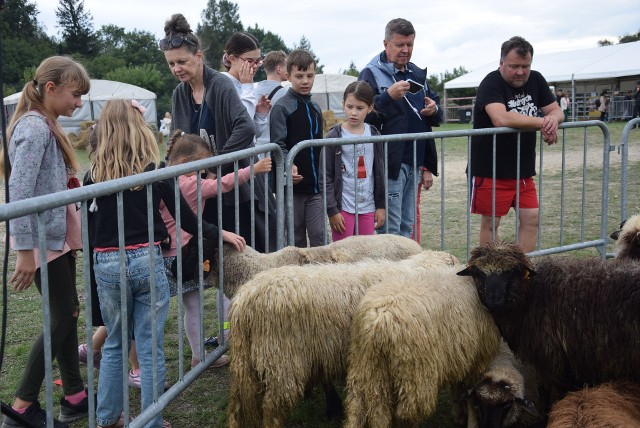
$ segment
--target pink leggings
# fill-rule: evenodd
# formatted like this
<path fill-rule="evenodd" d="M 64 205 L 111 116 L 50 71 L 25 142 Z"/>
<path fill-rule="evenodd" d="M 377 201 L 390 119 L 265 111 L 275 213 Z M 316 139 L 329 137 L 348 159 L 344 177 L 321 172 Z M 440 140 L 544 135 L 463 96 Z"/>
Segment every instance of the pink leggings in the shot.
<path fill-rule="evenodd" d="M 332 238 L 333 242 L 355 235 L 355 214 L 340 210 L 345 222 L 345 229 L 344 233 L 338 233 L 332 229 Z M 375 213 L 358 214 L 358 235 L 374 235 L 374 229 Z"/>

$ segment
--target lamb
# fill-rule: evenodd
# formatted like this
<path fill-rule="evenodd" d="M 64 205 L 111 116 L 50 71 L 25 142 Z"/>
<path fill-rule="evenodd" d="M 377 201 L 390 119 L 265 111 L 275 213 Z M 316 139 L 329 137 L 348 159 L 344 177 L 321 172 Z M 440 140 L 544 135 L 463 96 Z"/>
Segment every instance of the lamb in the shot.
<path fill-rule="evenodd" d="M 429 270 L 404 272 L 370 288 L 360 303 L 353 320 L 349 352 L 345 428 L 362 427 L 416 426 L 434 411 L 441 388 L 477 379 L 486 368 L 498 350 L 500 336 L 489 313 L 482 305 L 472 280 L 456 276 L 457 267 L 442 267 Z"/>
<path fill-rule="evenodd" d="M 513 427 L 533 426 L 541 422 L 542 418 L 538 412 L 541 408 L 537 386 L 536 376 L 531 366 L 524 364 L 515 357 L 504 340 L 500 341 L 500 350 L 473 388 L 467 392 L 467 405 L 468 417 L 467 428 L 474 428 L 491 426 L 500 428 Z"/>
<path fill-rule="evenodd" d="M 387 234 L 378 235 L 353 236 L 324 246 L 308 248 L 286 247 L 276 252 L 268 254 L 261 254 L 249 247 L 242 252 L 237 252 L 229 245 L 224 245 L 223 254 L 224 289 L 226 297 L 233 298 L 239 287 L 251 279 L 258 273 L 267 269 L 290 265 L 296 265 L 336 263 L 349 263 L 367 259 L 401 260 L 421 252 L 422 248 L 417 242 L 405 237 Z M 206 279 L 212 286 L 217 287 L 218 281 L 218 276 L 216 272 L 212 272 Z M 211 265 L 217 271 L 217 261 Z"/>
<path fill-rule="evenodd" d="M 640 260 L 640 215 L 635 215 L 624 221 L 620 224 L 620 229 L 612 233 L 610 237 L 613 239 L 617 240 L 617 250 L 616 258 L 621 259 L 629 259 Z"/>
<path fill-rule="evenodd" d="M 604 384 L 570 393 L 563 399 L 555 403 L 549 415 L 548 428 L 571 428 L 636 427 L 640 426 L 640 385 L 626 381 L 619 381 Z"/>
<path fill-rule="evenodd" d="M 489 243 L 473 249 L 467 267 L 458 274 L 473 277 L 483 304 L 489 309 L 502 335 L 516 356 L 526 363 L 530 363 L 539 375 L 547 402 L 552 391 L 561 394 L 584 387 L 623 378 L 640 381 L 640 281 L 640 264 L 633 260 L 615 259 L 608 261 L 593 258 L 555 257 L 542 257 L 532 262 L 515 244 Z"/>
<path fill-rule="evenodd" d="M 238 290 L 231 304 L 229 317 L 232 327 L 229 338 L 231 356 L 228 419 L 229 427 L 265 426 L 279 427 L 284 425 L 285 418 L 303 394 L 306 386 L 319 381 L 325 386 L 325 392 L 330 391 L 334 380 L 345 379 L 349 335 L 352 317 L 361 298 L 369 287 L 387 278 L 394 278 L 407 271 L 426 271 L 433 266 L 453 264 L 457 259 L 447 253 L 427 250 L 401 261 L 369 260 L 351 264 L 288 266 L 271 269 L 256 275 Z M 331 416 L 339 415 L 341 404 L 336 392 L 332 392 L 327 398 Z"/>

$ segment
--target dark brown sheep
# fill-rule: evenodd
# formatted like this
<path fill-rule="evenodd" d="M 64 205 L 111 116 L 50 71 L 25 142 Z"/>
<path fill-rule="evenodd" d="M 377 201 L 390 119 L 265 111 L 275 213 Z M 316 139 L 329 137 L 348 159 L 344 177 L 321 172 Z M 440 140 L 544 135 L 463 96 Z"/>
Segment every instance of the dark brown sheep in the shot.
<path fill-rule="evenodd" d="M 565 256 L 543 257 L 531 262 L 515 244 L 491 243 L 474 248 L 467 266 L 459 275 L 471 275 L 474 279 L 482 302 L 490 311 L 502 335 L 516 356 L 525 362 L 531 363 L 539 375 L 546 392 L 555 391 L 561 393 L 617 379 L 640 380 L 640 264 L 633 260 L 604 260 L 592 258 L 578 258 Z"/>
<path fill-rule="evenodd" d="M 579 391 L 570 393 L 563 399 L 554 404 L 549 416 L 548 428 L 607 428 L 640 427 L 640 385 L 630 382 L 614 382 L 602 384 L 592 388 L 585 388 Z"/>

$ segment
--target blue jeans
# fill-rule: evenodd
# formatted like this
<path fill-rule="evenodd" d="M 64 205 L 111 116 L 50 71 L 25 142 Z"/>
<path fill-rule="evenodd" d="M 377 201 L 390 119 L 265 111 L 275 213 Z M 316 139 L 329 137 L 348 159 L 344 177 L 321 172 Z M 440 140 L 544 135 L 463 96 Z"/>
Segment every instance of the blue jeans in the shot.
<path fill-rule="evenodd" d="M 153 404 L 153 389 L 152 328 L 155 328 L 157 339 L 155 346 L 157 353 L 157 392 L 162 395 L 165 380 L 164 347 L 164 327 L 169 307 L 169 289 L 159 245 L 152 248 L 155 256 L 156 292 L 156 325 L 152 325 L 151 317 L 153 309 L 151 305 L 151 265 L 149 248 L 126 250 L 126 284 L 120 283 L 120 274 L 119 251 L 94 252 L 94 266 L 101 311 L 108 333 L 102 352 L 99 375 L 98 390 L 97 424 L 103 426 L 113 424 L 118 421 L 123 409 L 123 350 L 128 355 L 132 333 L 135 335 L 137 354 L 141 370 L 141 406 L 143 410 Z M 126 286 L 126 310 L 128 330 L 128 342 L 123 344 L 121 328 L 122 323 L 121 308 L 121 285 Z M 160 413 L 144 427 L 162 427 L 163 423 Z"/>
<path fill-rule="evenodd" d="M 397 180 L 388 179 L 388 233 L 407 237 L 411 239 L 415 220 L 416 196 L 417 186 L 415 185 L 416 175 L 419 169 L 414 171 L 411 165 L 402 163 Z M 384 225 L 378 232 L 382 232 L 386 229 Z"/>

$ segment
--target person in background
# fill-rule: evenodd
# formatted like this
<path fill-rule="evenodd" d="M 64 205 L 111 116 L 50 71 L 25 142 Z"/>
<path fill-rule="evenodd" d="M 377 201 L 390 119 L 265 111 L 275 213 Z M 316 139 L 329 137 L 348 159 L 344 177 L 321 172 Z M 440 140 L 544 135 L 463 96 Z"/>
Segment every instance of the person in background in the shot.
<path fill-rule="evenodd" d="M 382 226 L 385 220 L 384 163 L 384 143 L 380 142 L 373 144 L 345 144 L 341 146 L 329 146 L 325 147 L 326 175 L 321 170 L 321 181 L 326 181 L 327 212 L 332 233 L 333 242 L 355 235 L 371 235 L 375 233 L 375 228 Z M 345 115 L 345 121 L 332 127 L 326 138 L 347 138 L 354 139 L 379 135 L 379 131 L 372 125 L 365 123 L 365 118 L 373 110 L 374 100 L 374 91 L 365 81 L 357 81 L 349 84 L 345 90 L 343 98 L 343 108 Z M 357 229 L 356 226 L 356 206 L 357 208 Z"/>
<path fill-rule="evenodd" d="M 174 91 L 172 101 L 172 129 L 181 129 L 190 134 L 201 135 L 201 130 L 213 139 L 212 153 L 225 154 L 253 147 L 255 131 L 254 122 L 238 95 L 236 87 L 228 77 L 204 64 L 203 52 L 201 43 L 182 14 L 175 14 L 165 24 L 165 38 L 159 41 L 159 45 L 173 74 L 180 82 Z M 248 184 L 240 185 L 238 191 L 238 233 L 259 252 L 271 252 L 276 250 L 277 236 L 276 229 L 275 204 L 272 199 L 265 199 L 265 182 L 256 179 L 253 194 Z M 223 229 L 236 232 L 235 202 L 236 190 L 223 194 L 222 221 Z M 217 204 L 215 199 L 210 199 L 205 204 L 203 215 L 209 221 L 217 221 Z M 233 171 L 233 164 L 222 165 L 222 175 Z M 238 161 L 239 169 L 249 165 L 248 158 Z M 255 214 L 252 219 L 251 210 L 251 199 L 254 200 Z M 265 222 L 265 211 L 269 211 L 268 222 Z M 255 230 L 255 241 L 252 243 L 252 229 Z M 269 241 L 265 240 L 265 232 L 268 230 Z"/>
<path fill-rule="evenodd" d="M 278 144 L 281 148 L 285 159 L 293 147 L 302 140 L 323 138 L 322 112 L 317 103 L 310 98 L 315 76 L 315 59 L 307 50 L 297 49 L 290 53 L 287 60 L 287 73 L 291 86 L 279 101 L 272 107 L 270 125 L 271 142 Z M 292 171 L 294 207 L 294 224 L 295 246 L 300 247 L 307 247 L 307 234 L 310 247 L 325 245 L 324 226 L 325 222 L 322 196 L 319 185 L 319 159 L 321 151 L 319 147 L 311 147 L 298 153 L 294 160 Z"/>
<path fill-rule="evenodd" d="M 519 195 L 520 209 L 518 243 L 525 253 L 533 251 L 536 246 L 539 208 L 534 179 L 536 152 L 536 131 L 518 133 L 498 134 L 496 140 L 495 213 L 492 208 L 493 180 L 493 135 L 473 136 L 471 142 L 469 173 L 472 178 L 471 212 L 481 215 L 480 243 L 491 242 L 493 234 L 493 219 L 495 215 L 495 240 L 500 241 L 498 230 L 501 220 L 515 204 Z M 533 46 L 523 38 L 516 35 L 502 44 L 499 68 L 486 76 L 479 85 L 474 108 L 474 129 L 508 127 L 532 130 L 540 129 L 544 142 L 550 145 L 556 143 L 558 125 L 565 119 L 546 80 L 539 72 L 532 70 Z M 520 142 L 519 172 L 518 167 L 518 138 Z"/>
<path fill-rule="evenodd" d="M 43 60 L 35 71 L 34 77 L 25 84 L 8 128 L 9 154 L 8 176 L 5 176 L 4 153 L 0 157 L 1 174 L 8 180 L 10 202 L 14 202 L 61 191 L 81 185 L 75 175 L 80 169 L 73 147 L 58 121 L 59 116 L 71 116 L 76 109 L 82 106 L 81 96 L 89 92 L 90 79 L 83 66 L 67 57 L 55 56 Z M 59 418 L 54 421 L 54 427 L 59 428 L 87 416 L 88 399 L 79 368 L 77 325 L 80 307 L 76 286 L 76 251 L 82 248 L 79 213 L 74 204 L 45 211 L 41 215 L 46 225 L 46 258 L 48 277 L 52 356 L 57 360 L 64 386 Z M 8 283 L 17 291 L 25 291 L 35 281 L 38 291 L 42 293 L 41 258 L 39 250 L 38 214 L 10 220 L 10 245 L 17 254 L 15 270 Z M 28 355 L 12 406 L 13 410 L 35 426 L 46 426 L 46 413 L 37 400 L 45 376 L 44 339 L 42 332 L 35 340 Z M 3 428 L 23 426 L 7 415 L 2 424 Z"/>
<path fill-rule="evenodd" d="M 165 112 L 164 118 L 159 122 L 161 122 L 160 127 L 159 129 L 163 136 L 166 137 L 170 134 L 171 124 L 171 113 L 169 112 Z"/>
<path fill-rule="evenodd" d="M 413 25 L 406 19 L 398 18 L 390 21 L 385 27 L 384 51 L 374 57 L 360 73 L 359 80 L 365 80 L 375 91 L 375 107 L 372 113 L 368 115 L 367 122 L 379 129 L 383 135 L 424 132 L 430 132 L 433 126 L 439 126 L 442 120 L 442 113 L 438 105 L 440 99 L 438 94 L 428 87 L 426 71 L 410 62 L 414 46 L 415 32 Z M 415 145 L 416 157 L 414 170 L 414 140 L 388 144 L 388 221 L 386 225 L 389 233 L 410 237 L 417 231 L 415 227 L 418 188 L 416 182 L 425 189 L 429 189 L 433 183 L 433 175 L 437 175 L 437 155 L 434 139 L 417 140 Z M 412 90 L 409 80 L 412 80 L 423 86 Z"/>
<path fill-rule="evenodd" d="M 570 103 L 568 93 L 563 93 L 561 98 L 560 99 L 560 104 L 559 104 L 564 116 L 564 121 L 566 122 L 568 118 L 569 109 Z"/>
<path fill-rule="evenodd" d="M 263 65 L 266 73 L 267 78 L 256 85 L 255 92 L 256 99 L 266 96 L 272 106 L 287 92 L 281 84 L 287 80 L 286 65 L 287 54 L 282 51 L 272 51 L 265 56 Z M 270 115 L 267 115 L 267 125 L 263 133 L 256 136 L 258 144 L 262 142 L 268 142 L 270 137 L 269 123 Z"/>
<path fill-rule="evenodd" d="M 640 117 L 640 80 L 636 82 L 636 89 L 633 95 L 634 102 L 633 115 L 632 119 L 639 117 Z M 633 127 L 634 129 L 639 126 L 638 125 L 634 125 Z"/>
<path fill-rule="evenodd" d="M 598 110 L 600 113 L 600 118 L 598 118 L 602 121 L 605 121 L 607 113 L 608 105 L 608 90 L 606 89 L 601 92 L 601 93 L 599 97 L 599 101 L 600 105 L 599 104 Z"/>

